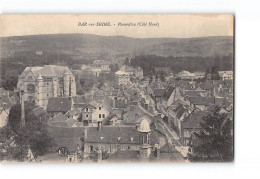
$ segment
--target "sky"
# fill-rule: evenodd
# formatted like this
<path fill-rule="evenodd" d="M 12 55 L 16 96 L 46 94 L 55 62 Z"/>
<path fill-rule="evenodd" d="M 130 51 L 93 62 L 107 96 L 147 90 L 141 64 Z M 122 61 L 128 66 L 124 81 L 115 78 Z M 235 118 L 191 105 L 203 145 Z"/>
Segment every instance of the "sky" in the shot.
<path fill-rule="evenodd" d="M 8 15 L 1 15 L 1 19 L 0 23 L 1 27 L 1 37 L 30 35 L 45 34 L 69 34 L 73 33 L 92 34 L 110 36 L 124 36 L 138 38 L 187 38 L 196 37 L 219 36 L 233 36 L 234 19 L 232 14 L 204 14 L 200 15 L 196 14 L 139 14 L 64 14 L 33 14 L 15 15 L 10 14 Z M 98 22 L 110 22 L 111 26 L 107 27 L 97 26 L 88 26 L 91 24 L 95 24 Z M 136 26 L 118 26 L 119 23 L 129 23 L 136 24 Z M 159 24 L 159 26 L 149 26 L 149 21 L 155 24 Z M 87 23 L 87 26 L 78 26 L 79 23 Z M 145 26 L 137 26 L 137 24 L 143 24 L 143 22 L 148 24 Z"/>

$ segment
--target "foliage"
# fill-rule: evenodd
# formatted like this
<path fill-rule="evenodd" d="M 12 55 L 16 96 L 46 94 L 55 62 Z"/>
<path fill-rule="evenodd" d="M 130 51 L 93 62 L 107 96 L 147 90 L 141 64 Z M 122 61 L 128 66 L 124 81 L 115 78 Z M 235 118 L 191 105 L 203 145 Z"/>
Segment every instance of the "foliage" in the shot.
<path fill-rule="evenodd" d="M 84 91 L 81 85 L 80 80 L 78 75 L 75 75 L 76 87 L 76 91 L 77 95 L 84 95 Z"/>
<path fill-rule="evenodd" d="M 12 131 L 13 130 L 15 133 L 18 132 L 20 130 L 21 120 L 21 104 L 14 104 L 16 105 L 12 106 L 9 112 L 8 121 L 8 125 Z M 25 114 L 28 114 L 33 108 L 34 107 L 33 104 L 29 103 L 26 103 L 25 101 Z M 27 123 L 27 118 L 25 118 L 25 119 Z"/>
<path fill-rule="evenodd" d="M 94 152 L 94 159 L 96 159 L 97 161 L 98 157 L 100 151 L 102 154 L 102 160 L 104 160 L 110 157 L 109 156 L 109 155 L 107 151 L 106 151 L 102 146 L 100 150 L 98 147 L 95 147 Z"/>
<path fill-rule="evenodd" d="M 228 55 L 219 57 L 217 56 L 203 57 L 205 56 L 182 56 L 178 57 L 168 56 L 168 57 L 152 55 L 141 55 L 137 56 L 132 59 L 131 60 L 131 65 L 135 67 L 139 66 L 143 69 L 144 73 L 144 75 L 155 75 L 154 71 L 155 67 L 170 67 L 173 72 L 176 73 L 180 72 L 182 70 L 187 70 L 192 72 L 206 70 L 206 69 L 210 69 L 214 66 L 219 70 L 232 70 L 233 68 L 233 56 L 234 55 L 230 54 Z"/>
<path fill-rule="evenodd" d="M 111 70 L 111 72 L 115 72 L 119 70 L 119 68 L 118 64 L 110 64 L 109 66 Z"/>
<path fill-rule="evenodd" d="M 200 125 L 202 129 L 198 132 L 194 133 L 191 141 L 190 148 L 192 152 L 188 156 L 188 160 L 195 162 L 202 162 L 206 161 L 215 162 L 227 162 L 233 160 L 233 136 L 231 132 L 233 128 L 232 122 L 225 113 L 220 113 L 220 108 L 215 106 L 215 109 L 211 111 L 208 115 L 204 116 Z"/>
<path fill-rule="evenodd" d="M 36 116 L 31 110 L 33 105 L 27 104 L 25 106 L 25 126 L 20 127 L 21 121 L 21 105 L 17 104 L 11 108 L 9 114 L 8 123 L 6 127 L 0 129 L 0 143 L 4 144 L 0 149 L 5 149 L 0 151 L 0 156 L 1 156 L 0 160 L 9 160 L 22 161 L 25 157 L 29 148 L 30 148 L 33 153 L 35 157 L 47 153 L 48 149 L 54 145 L 54 142 L 48 132 L 47 125 L 47 121 L 50 117 L 46 113 L 42 113 Z"/>
<path fill-rule="evenodd" d="M 220 80 L 220 78 L 217 68 L 214 66 L 213 65 L 211 72 L 211 79 L 214 80 Z"/>

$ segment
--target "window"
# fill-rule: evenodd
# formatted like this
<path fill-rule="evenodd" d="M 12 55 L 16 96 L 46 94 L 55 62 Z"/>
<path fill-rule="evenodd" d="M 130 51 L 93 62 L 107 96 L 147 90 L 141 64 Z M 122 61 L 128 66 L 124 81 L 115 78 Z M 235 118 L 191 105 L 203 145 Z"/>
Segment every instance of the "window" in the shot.
<path fill-rule="evenodd" d="M 101 114 L 99 114 L 99 118 L 101 118 Z"/>
<path fill-rule="evenodd" d="M 147 144 L 150 144 L 150 135 L 148 133 L 147 138 Z"/>
<path fill-rule="evenodd" d="M 99 110 L 101 110 L 101 107 L 99 107 Z"/>
<path fill-rule="evenodd" d="M 89 117 L 87 114 L 86 117 Z"/>
<path fill-rule="evenodd" d="M 47 96 L 50 96 L 48 94 L 47 92 Z"/>
<path fill-rule="evenodd" d="M 86 112 L 90 111 L 88 110 L 90 109 L 86 108 Z"/>
<path fill-rule="evenodd" d="M 105 114 L 103 114 L 103 118 L 105 118 Z"/>

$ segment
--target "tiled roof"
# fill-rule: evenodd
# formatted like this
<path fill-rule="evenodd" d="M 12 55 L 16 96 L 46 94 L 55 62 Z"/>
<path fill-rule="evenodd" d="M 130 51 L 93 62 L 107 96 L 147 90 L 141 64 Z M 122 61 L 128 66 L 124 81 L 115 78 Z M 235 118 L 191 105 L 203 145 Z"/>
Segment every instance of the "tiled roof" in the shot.
<path fill-rule="evenodd" d="M 65 122 L 67 119 L 67 117 L 61 113 L 57 113 L 59 114 L 55 115 L 51 121 L 56 122 Z"/>
<path fill-rule="evenodd" d="M 67 71 L 70 75 L 72 77 L 74 76 L 72 72 L 71 72 L 67 66 L 48 65 L 44 65 L 43 67 L 26 67 L 24 71 L 20 76 L 19 78 L 23 78 L 27 75 L 29 71 L 32 71 L 35 76 L 38 77 L 41 73 L 41 76 L 53 76 L 62 77 L 65 72 Z"/>
<path fill-rule="evenodd" d="M 161 82 L 154 82 L 150 84 L 149 87 L 153 89 L 163 89 L 164 88 Z"/>
<path fill-rule="evenodd" d="M 164 89 L 154 89 L 154 96 L 157 97 L 162 97 L 164 93 L 166 90 Z"/>
<path fill-rule="evenodd" d="M 44 66 L 41 70 L 39 74 L 41 74 L 41 76 L 57 76 L 56 72 L 55 72 L 51 66 Z"/>
<path fill-rule="evenodd" d="M 29 112 L 32 113 L 36 116 L 39 116 L 47 114 L 47 111 L 41 107 L 37 107 L 35 108 Z"/>
<path fill-rule="evenodd" d="M 113 111 L 112 105 L 112 101 L 109 97 L 105 97 L 102 103 L 104 105 L 108 111 L 112 113 Z"/>
<path fill-rule="evenodd" d="M 208 106 L 215 103 L 215 99 L 212 97 L 188 97 L 189 101 L 193 104 L 196 105 L 203 105 Z"/>
<path fill-rule="evenodd" d="M 82 110 L 85 106 L 86 107 L 87 104 L 73 104 L 73 107 L 80 109 L 81 108 Z"/>
<path fill-rule="evenodd" d="M 80 125 L 80 123 L 76 120 L 70 117 L 70 119 L 69 117 L 66 121 L 68 125 L 68 127 L 79 127 Z"/>
<path fill-rule="evenodd" d="M 87 127 L 85 130 L 85 142 L 90 143 L 98 143 L 117 144 L 138 144 L 140 143 L 139 138 L 139 133 L 136 128 L 137 127 L 129 126 L 102 126 L 100 130 L 97 129 L 97 127 Z M 133 138 L 133 140 L 130 139 Z"/>
<path fill-rule="evenodd" d="M 202 123 L 202 117 L 206 115 L 208 113 L 201 111 L 196 111 L 192 112 L 189 116 L 186 117 L 188 118 L 185 118 L 183 126 L 183 128 L 200 128 L 199 125 L 201 121 Z"/>
<path fill-rule="evenodd" d="M 124 126 L 120 125 L 122 126 L 102 126 L 100 130 L 96 127 L 89 127 L 85 128 L 85 142 L 88 143 L 97 143 L 116 144 L 137 144 L 137 145 L 141 144 L 140 137 L 140 132 L 138 132 L 138 129 L 134 126 L 130 126 L 128 125 Z M 150 142 L 151 140 L 151 145 L 158 143 L 158 140 L 153 130 L 151 133 Z"/>
<path fill-rule="evenodd" d="M 71 128 L 53 127 L 49 127 L 49 131 L 52 138 L 53 137 L 55 144 L 56 144 L 54 148 L 53 146 L 53 151 L 55 151 L 59 149 L 61 147 L 66 147 L 69 151 L 70 152 L 74 152 L 77 150 L 78 146 L 77 143 L 78 145 L 79 138 L 84 136 L 84 128 L 80 127 L 75 128 Z"/>
<path fill-rule="evenodd" d="M 185 90 L 185 96 L 191 97 L 202 96 L 199 94 L 203 93 L 206 93 L 206 91 L 204 90 Z"/>
<path fill-rule="evenodd" d="M 134 162 L 132 161 L 137 161 L 141 160 L 141 157 L 138 151 L 116 151 L 116 152 L 109 156 L 110 157 L 106 160 L 111 161 L 125 161 L 130 162 L 130 161 Z"/>
<path fill-rule="evenodd" d="M 177 116 L 176 114 L 177 118 L 180 118 L 182 116 L 186 109 L 184 108 L 182 104 L 179 104 L 175 110 L 174 108 L 174 112 L 176 112 Z"/>
<path fill-rule="evenodd" d="M 129 103 L 128 99 L 127 101 L 123 100 L 115 100 L 114 103 L 115 104 L 114 108 L 122 109 L 126 108 L 129 104 Z"/>
<path fill-rule="evenodd" d="M 48 121 L 48 125 L 52 127 L 69 127 L 67 122 L 65 121 L 57 121 L 59 122 L 53 121 Z"/>
<path fill-rule="evenodd" d="M 3 95 L 1 96 L 0 97 L 0 109 L 7 110 L 5 109 L 10 109 L 12 107 L 13 103 L 10 97 L 8 96 Z"/>
<path fill-rule="evenodd" d="M 64 112 L 64 113 L 70 110 L 71 109 L 72 101 L 70 97 L 55 97 L 53 98 L 49 98 L 47 108 L 47 112 Z"/>
<path fill-rule="evenodd" d="M 75 115 L 76 114 L 80 114 L 81 111 L 77 109 L 71 109 L 73 110 L 69 110 L 66 114 L 65 112 L 65 116 L 68 117 L 68 116 L 71 117 Z"/>
<path fill-rule="evenodd" d="M 168 87 L 164 93 L 162 97 L 164 100 L 168 101 L 168 100 L 173 92 L 175 88 L 174 86 L 168 86 Z"/>
<path fill-rule="evenodd" d="M 137 119 L 144 114 L 146 113 L 138 106 L 129 106 L 125 109 L 126 112 L 123 116 L 123 118 L 126 123 L 133 124 L 140 123 L 140 120 Z"/>
<path fill-rule="evenodd" d="M 72 97 L 72 98 L 74 105 L 77 104 L 85 104 L 85 105 L 90 102 L 90 100 L 91 96 L 86 96 L 88 97 L 83 96 L 81 97 Z"/>

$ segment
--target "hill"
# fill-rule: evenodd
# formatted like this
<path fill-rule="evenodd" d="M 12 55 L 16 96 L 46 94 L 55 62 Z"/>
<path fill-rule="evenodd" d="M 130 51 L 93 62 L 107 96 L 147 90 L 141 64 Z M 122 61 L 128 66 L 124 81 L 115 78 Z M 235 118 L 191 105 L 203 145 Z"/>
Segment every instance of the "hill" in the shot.
<path fill-rule="evenodd" d="M 233 53 L 233 37 L 214 37 L 192 38 L 176 39 L 178 38 L 133 38 L 121 36 L 102 36 L 87 34 L 52 34 L 48 35 L 39 35 L 25 36 L 5 37 L 0 39 L 1 47 L 1 57 L 3 58 L 17 54 L 26 52 L 29 53 L 35 53 L 35 51 L 40 50 L 46 53 L 52 53 L 67 54 L 73 56 L 77 56 L 94 57 L 99 56 L 100 58 L 113 57 L 122 54 L 131 54 L 135 55 L 146 54 L 150 54 L 162 56 L 214 56 L 216 55 L 221 56 Z"/>

